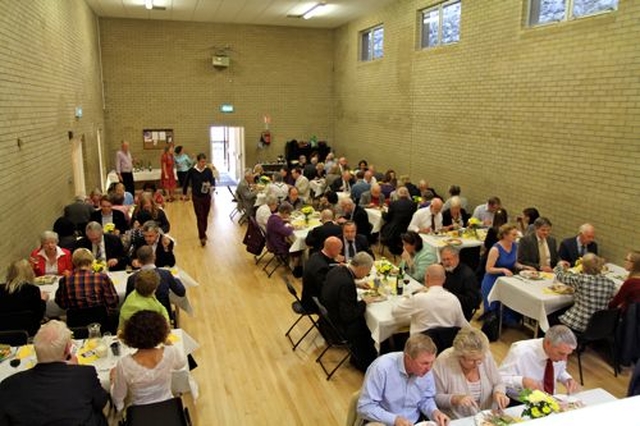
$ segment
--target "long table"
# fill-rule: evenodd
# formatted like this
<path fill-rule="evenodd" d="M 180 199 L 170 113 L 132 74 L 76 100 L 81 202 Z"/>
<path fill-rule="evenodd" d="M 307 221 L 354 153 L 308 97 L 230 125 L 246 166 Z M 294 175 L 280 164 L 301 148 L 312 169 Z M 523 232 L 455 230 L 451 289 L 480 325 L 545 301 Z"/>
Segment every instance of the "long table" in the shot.
<path fill-rule="evenodd" d="M 460 240 L 461 244 L 454 246 L 461 250 L 468 248 L 480 247 L 483 243 L 486 234 L 480 233 L 478 238 L 460 237 L 455 237 L 444 234 L 442 235 L 420 234 L 424 243 L 434 248 L 437 254 L 438 263 L 440 260 L 440 255 L 439 250 L 443 247 L 447 246 L 452 239 Z"/>
<path fill-rule="evenodd" d="M 41 290 L 49 295 L 46 307 L 46 316 L 52 318 L 64 315 L 65 311 L 55 301 L 55 294 L 59 286 L 59 278 L 53 283 L 39 286 Z M 123 271 L 109 271 L 108 275 L 111 279 L 118 294 L 121 306 L 126 296 L 126 284 L 131 272 Z M 178 267 L 169 268 L 173 275 L 180 280 L 186 289 L 199 286 L 199 283 L 194 280 L 186 271 Z M 170 301 L 178 307 L 192 316 L 194 312 L 191 304 L 188 298 L 188 294 L 182 297 L 177 296 L 172 292 L 170 292 Z"/>

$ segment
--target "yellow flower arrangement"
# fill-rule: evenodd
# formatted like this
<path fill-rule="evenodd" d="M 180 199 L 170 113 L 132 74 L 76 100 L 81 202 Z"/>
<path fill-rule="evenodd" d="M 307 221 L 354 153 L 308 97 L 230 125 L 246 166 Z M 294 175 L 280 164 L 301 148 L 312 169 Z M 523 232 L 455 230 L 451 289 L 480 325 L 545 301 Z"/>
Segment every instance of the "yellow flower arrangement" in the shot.
<path fill-rule="evenodd" d="M 262 184 L 267 185 L 272 182 L 271 181 L 271 180 L 268 176 L 262 175 L 264 176 L 260 176 L 259 181 Z"/>
<path fill-rule="evenodd" d="M 468 221 L 468 227 L 472 229 L 476 229 L 482 227 L 483 224 L 481 220 L 477 218 L 473 217 L 471 217 Z"/>
<path fill-rule="evenodd" d="M 92 269 L 94 273 L 106 272 L 107 268 L 107 265 L 105 261 L 99 260 L 94 260 L 92 264 Z"/>
<path fill-rule="evenodd" d="M 395 269 L 395 266 L 385 258 L 384 257 L 380 260 L 375 262 L 375 267 L 378 274 L 383 275 L 386 279 L 390 273 Z"/>
<path fill-rule="evenodd" d="M 560 412 L 560 406 L 557 400 L 550 395 L 542 391 L 525 389 L 520 393 L 520 400 L 524 403 L 525 407 L 522 413 L 522 416 L 526 416 L 534 419 L 544 417 L 553 413 Z"/>
<path fill-rule="evenodd" d="M 116 229 L 115 224 L 110 222 L 110 223 L 105 224 L 103 228 L 104 233 L 113 233 L 115 230 Z"/>
<path fill-rule="evenodd" d="M 312 206 L 307 206 L 309 205 L 302 207 L 300 211 L 304 214 L 305 218 L 305 223 L 309 223 L 309 216 L 314 213 L 315 210 L 314 210 Z"/>

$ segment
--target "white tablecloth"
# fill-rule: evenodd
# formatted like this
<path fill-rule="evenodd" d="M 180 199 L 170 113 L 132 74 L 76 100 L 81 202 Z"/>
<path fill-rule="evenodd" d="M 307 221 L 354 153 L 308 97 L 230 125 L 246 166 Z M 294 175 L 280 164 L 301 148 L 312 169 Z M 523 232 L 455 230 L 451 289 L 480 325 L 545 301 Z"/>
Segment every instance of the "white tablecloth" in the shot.
<path fill-rule="evenodd" d="M 454 238 L 459 239 L 462 243 L 461 245 L 455 246 L 460 250 L 473 247 L 480 247 L 484 242 L 480 239 L 471 238 L 455 237 L 451 237 L 446 235 L 442 235 L 420 234 L 422 238 L 424 243 L 429 245 L 435 249 L 437 255 L 438 263 L 440 260 L 440 254 L 439 250 L 443 247 L 447 245 L 449 239 Z"/>
<path fill-rule="evenodd" d="M 146 169 L 139 171 L 133 171 L 134 182 L 159 181 L 161 177 L 161 168 L 155 168 L 150 170 Z M 105 181 L 105 186 L 104 190 L 106 191 L 112 183 L 119 181 L 116 171 L 112 169 L 108 174 Z M 177 174 L 174 169 L 174 173 L 177 180 Z"/>
<path fill-rule="evenodd" d="M 315 218 L 310 219 L 308 226 L 299 229 L 295 229 L 292 235 L 292 243 L 289 252 L 292 253 L 302 251 L 304 251 L 308 248 L 305 242 L 305 240 L 310 230 L 316 227 L 321 226 L 321 224 L 317 217 L 313 217 Z M 297 218 L 299 219 L 292 219 L 292 223 L 297 227 L 301 225 L 305 220 Z"/>
<path fill-rule="evenodd" d="M 58 280 L 52 284 L 39 286 L 41 290 L 49 294 L 49 298 L 47 302 L 46 313 L 47 317 L 57 317 L 64 315 L 65 311 L 56 304 L 55 299 L 55 294 L 58 288 Z M 126 295 L 126 287 L 127 279 L 131 274 L 126 271 L 110 271 L 108 274 L 112 281 L 120 299 L 120 305 L 123 303 Z M 187 272 L 177 267 L 171 268 L 173 275 L 181 281 L 186 288 L 199 286 L 199 283 L 194 280 Z M 182 297 L 179 297 L 170 291 L 170 301 L 190 315 L 193 315 L 193 309 L 188 298 L 188 294 Z"/>
<path fill-rule="evenodd" d="M 366 208 L 365 210 L 367 213 L 369 222 L 372 226 L 372 233 L 379 233 L 384 223 L 383 217 L 383 210 L 378 208 Z"/>
<path fill-rule="evenodd" d="M 326 182 L 325 179 L 316 179 L 309 181 L 309 183 L 312 197 L 318 197 L 323 194 L 324 191 L 326 186 Z"/>
<path fill-rule="evenodd" d="M 194 400 L 198 395 L 198 388 L 197 384 L 191 375 L 187 365 L 186 367 L 173 373 L 172 380 L 172 390 L 174 394 L 189 392 L 193 394 Z M 31 348 L 26 351 L 25 357 L 21 361 L 19 366 L 15 368 L 10 366 L 8 359 L 0 363 L 0 381 L 18 372 L 26 370 L 33 367 L 36 363 L 36 358 L 35 353 Z M 96 368 L 100 380 L 103 387 L 109 391 L 110 381 L 109 372 L 115 365 L 119 357 L 114 356 L 110 349 L 106 357 L 97 359 L 92 365 Z M 199 348 L 199 344 L 188 334 L 181 329 L 172 330 L 174 345 L 183 351 L 185 356 L 191 354 Z M 134 352 L 134 350 L 125 346 L 121 343 L 121 357 L 130 353 Z M 104 337 L 105 344 L 116 339 L 116 337 Z M 76 341 L 76 347 L 79 348 L 83 345 L 83 341 Z"/>
<path fill-rule="evenodd" d="M 640 397 L 635 398 L 634 404 L 618 404 L 623 401 L 629 401 L 629 399 L 618 400 L 608 392 L 598 388 L 577 393 L 572 396 L 583 402 L 586 406 L 580 409 L 552 415 L 544 418 L 535 420 L 537 426 L 552 425 L 557 425 L 561 426 L 574 425 L 632 424 L 634 422 L 629 423 L 630 419 L 634 418 L 637 413 L 637 408 L 640 403 Z M 449 424 L 452 426 L 477 426 L 473 416 L 460 419 L 454 420 Z M 616 411 L 618 406 L 624 407 L 625 416 L 619 418 L 620 421 L 611 423 L 613 411 Z M 513 416 L 520 416 L 523 410 L 523 406 L 517 406 L 506 409 L 505 412 Z M 594 422 L 594 415 L 598 416 L 602 415 L 601 422 Z"/>

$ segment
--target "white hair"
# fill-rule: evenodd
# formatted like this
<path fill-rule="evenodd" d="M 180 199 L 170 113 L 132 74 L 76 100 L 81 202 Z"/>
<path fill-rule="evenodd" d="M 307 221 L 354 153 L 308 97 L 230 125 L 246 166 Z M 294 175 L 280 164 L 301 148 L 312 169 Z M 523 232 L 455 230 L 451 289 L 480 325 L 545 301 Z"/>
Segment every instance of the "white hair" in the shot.
<path fill-rule="evenodd" d="M 65 323 L 57 320 L 52 320 L 41 326 L 34 338 L 33 343 L 37 358 L 39 363 L 49 363 L 53 362 L 64 361 L 66 349 L 71 340 L 72 334 Z"/>

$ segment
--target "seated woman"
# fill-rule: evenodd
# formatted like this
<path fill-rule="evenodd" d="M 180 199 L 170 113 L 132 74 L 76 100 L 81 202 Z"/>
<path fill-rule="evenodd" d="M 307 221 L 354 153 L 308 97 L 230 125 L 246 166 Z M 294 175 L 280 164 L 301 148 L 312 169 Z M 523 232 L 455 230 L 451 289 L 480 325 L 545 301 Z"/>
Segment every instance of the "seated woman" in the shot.
<path fill-rule="evenodd" d="M 443 219 L 442 226 L 443 224 L 442 230 L 446 231 L 459 229 L 465 227 L 468 221 L 470 216 L 462 206 L 461 198 L 457 196 L 454 196 L 449 199 L 449 208 L 442 213 Z"/>
<path fill-rule="evenodd" d="M 25 258 L 12 263 L 8 268 L 5 285 L 0 285 L 0 312 L 4 314 L 25 311 L 31 311 L 34 315 L 34 323 L 38 323 L 43 319 L 46 307 L 47 293 L 42 293 L 38 287 L 33 284 L 35 276 L 32 268 L 29 262 Z M 35 333 L 36 330 L 28 330 Z"/>
<path fill-rule="evenodd" d="M 640 251 L 632 251 L 625 257 L 625 269 L 630 272 L 627 278 L 614 298 L 609 303 L 609 308 L 620 308 L 624 313 L 629 305 L 640 302 Z"/>
<path fill-rule="evenodd" d="M 44 231 L 40 238 L 41 246 L 32 251 L 30 256 L 33 269 L 36 276 L 51 275 L 69 275 L 73 269 L 72 258 L 70 251 L 58 246 L 59 239 L 57 233 L 50 231 Z"/>
<path fill-rule="evenodd" d="M 438 356 L 434 364 L 433 369 L 436 387 L 436 403 L 438 408 L 453 419 L 472 416 L 481 410 L 492 409 L 505 409 L 509 403 L 509 399 L 506 395 L 506 389 L 490 350 L 488 338 L 479 330 L 469 327 L 460 330 L 453 342 L 453 347 L 447 349 Z"/>
<path fill-rule="evenodd" d="M 170 331 L 168 323 L 163 315 L 156 312 L 143 310 L 137 312 L 126 322 L 122 336 L 124 342 L 127 346 L 136 349 L 135 353 L 120 358 L 111 373 L 111 394 L 114 405 L 119 412 L 125 408 L 125 399 L 132 405 L 142 405 L 165 401 L 173 397 L 171 389 L 172 372 L 184 368 L 188 362 L 180 349 L 167 343 L 167 339 Z"/>
<path fill-rule="evenodd" d="M 404 268 L 406 273 L 420 283 L 424 283 L 426 269 L 429 265 L 437 263 L 437 255 L 434 249 L 428 245 L 424 245 L 422 238 L 417 232 L 409 231 L 401 235 L 403 247 L 403 251 L 401 255 L 402 260 L 400 268 Z"/>
<path fill-rule="evenodd" d="M 490 250 L 499 240 L 498 235 L 500 227 L 508 222 L 508 214 L 506 210 L 501 208 L 494 213 L 494 217 L 492 225 L 487 231 L 487 233 L 481 249 L 480 258 L 476 272 L 476 277 L 480 283 L 484 278 L 487 259 Z M 443 222 L 444 224 L 444 217 Z"/>
<path fill-rule="evenodd" d="M 156 312 L 160 314 L 169 322 L 169 316 L 167 310 L 156 297 L 155 293 L 160 282 L 160 276 L 152 269 L 139 271 L 135 276 L 135 290 L 128 295 L 123 304 L 120 310 L 118 330 L 123 331 L 125 327 L 125 323 L 137 312 L 143 310 Z"/>
<path fill-rule="evenodd" d="M 527 235 L 534 232 L 534 223 L 536 219 L 540 217 L 539 211 L 534 207 L 525 208 L 522 212 L 522 214 L 517 217 L 517 221 L 519 229 L 523 236 Z"/>
<path fill-rule="evenodd" d="M 592 253 L 588 253 L 583 257 L 582 266 L 582 273 L 572 273 L 567 270 L 570 265 L 565 261 L 560 261 L 554 270 L 558 281 L 574 288 L 574 304 L 563 314 L 558 317 L 559 321 L 570 328 L 575 332 L 584 332 L 592 315 L 597 311 L 607 309 L 609 303 L 616 292 L 616 285 L 613 281 L 601 273 L 604 263 L 603 259 Z M 551 318 L 550 323 L 556 322 Z"/>
<path fill-rule="evenodd" d="M 139 203 L 132 216 L 132 223 L 136 221 L 141 225 L 148 220 L 154 220 L 166 234 L 170 231 L 170 224 L 164 211 L 156 203 L 152 194 L 145 192 L 139 196 Z"/>

